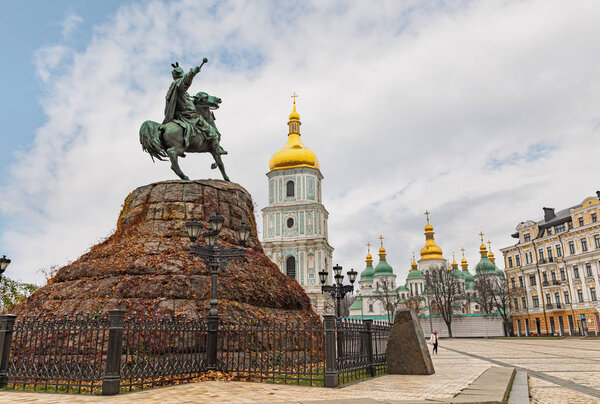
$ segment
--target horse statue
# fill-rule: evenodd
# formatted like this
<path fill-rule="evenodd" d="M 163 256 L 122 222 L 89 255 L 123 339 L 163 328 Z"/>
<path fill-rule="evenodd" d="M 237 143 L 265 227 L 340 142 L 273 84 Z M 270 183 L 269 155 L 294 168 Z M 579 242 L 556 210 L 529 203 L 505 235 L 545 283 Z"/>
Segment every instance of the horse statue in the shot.
<path fill-rule="evenodd" d="M 215 162 L 210 166 L 213 170 L 218 167 L 225 181 L 230 181 L 221 158 L 221 154 L 228 154 L 220 146 L 220 134 L 215 125 L 215 118 L 212 110 L 218 109 L 222 99 L 200 91 L 192 98 L 193 104 L 192 108 L 189 96 L 186 91 L 193 79 L 207 59 L 204 59 L 203 64 L 193 69 L 185 75 L 178 64 L 174 66 L 173 75 L 174 81 L 169 91 L 166 112 L 171 106 L 171 113 L 176 107 L 178 112 L 184 108 L 184 114 L 175 119 L 167 119 L 163 124 L 149 120 L 142 124 L 139 132 L 140 140 L 143 150 L 149 153 L 153 161 L 157 159 L 163 161 L 168 157 L 171 162 L 171 168 L 182 180 L 190 180 L 182 171 L 178 163 L 178 157 L 185 157 L 185 152 L 196 153 L 210 152 Z M 199 130 L 192 130 L 193 134 L 187 133 L 181 125 L 187 125 L 185 117 L 191 117 L 194 122 L 201 120 L 205 133 Z M 179 95 L 184 98 L 179 98 L 175 91 L 180 91 Z M 181 101 L 183 108 L 176 103 Z M 169 99 L 173 100 L 171 105 Z"/>

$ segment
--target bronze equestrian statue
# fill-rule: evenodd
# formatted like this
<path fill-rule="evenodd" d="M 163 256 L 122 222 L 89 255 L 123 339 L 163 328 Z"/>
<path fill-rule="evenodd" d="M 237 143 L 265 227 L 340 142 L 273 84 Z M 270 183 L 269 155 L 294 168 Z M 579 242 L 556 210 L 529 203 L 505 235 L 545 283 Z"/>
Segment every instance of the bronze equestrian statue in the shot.
<path fill-rule="evenodd" d="M 170 158 L 172 170 L 183 180 L 190 180 L 181 170 L 178 163 L 178 157 L 185 157 L 185 152 L 196 153 L 210 152 L 216 162 L 211 165 L 213 169 L 218 167 L 224 179 L 230 181 L 226 173 L 221 156 L 228 153 L 220 146 L 221 135 L 215 125 L 215 118 L 212 110 L 218 109 L 221 99 L 199 91 L 194 97 L 190 97 L 187 91 L 191 85 L 194 77 L 208 60 L 204 58 L 202 64 L 193 68 L 186 74 L 178 63 L 172 65 L 172 73 L 173 81 L 166 95 L 165 117 L 162 124 L 148 120 L 143 123 L 140 129 L 140 140 L 143 150 L 149 153 L 154 161 L 154 157 L 163 162 L 166 157 Z"/>

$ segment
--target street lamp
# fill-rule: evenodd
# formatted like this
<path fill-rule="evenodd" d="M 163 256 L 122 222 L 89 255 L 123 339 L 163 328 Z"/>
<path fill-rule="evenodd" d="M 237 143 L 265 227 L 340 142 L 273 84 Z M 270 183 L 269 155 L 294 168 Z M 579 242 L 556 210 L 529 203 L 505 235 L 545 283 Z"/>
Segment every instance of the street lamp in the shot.
<path fill-rule="evenodd" d="M 212 370 L 216 369 L 217 349 L 217 336 L 219 319 L 217 305 L 218 307 L 218 295 L 217 291 L 218 273 L 226 268 L 229 260 L 245 257 L 245 252 L 244 248 L 226 248 L 217 244 L 218 239 L 225 217 L 215 214 L 208 219 L 210 229 L 201 235 L 206 245 L 192 244 L 190 248 L 191 254 L 202 258 L 210 271 L 211 277 L 211 293 L 210 308 L 208 318 L 207 361 L 208 369 Z M 197 242 L 204 224 L 197 221 L 186 222 L 186 229 L 189 237 L 192 243 Z M 250 234 L 251 228 L 248 224 L 243 224 L 234 228 L 240 245 L 245 246 Z"/>
<path fill-rule="evenodd" d="M 356 279 L 358 273 L 352 269 L 347 272 L 348 278 L 351 284 L 352 285 L 343 285 L 342 266 L 336 265 L 333 267 L 335 283 L 332 285 L 325 285 L 328 276 L 328 272 L 325 269 L 319 272 L 319 276 L 322 286 L 322 292 L 329 292 L 336 303 L 336 317 L 341 317 L 341 302 L 347 293 L 351 293 L 354 289 L 353 285 Z"/>
<path fill-rule="evenodd" d="M 12 261 L 5 256 L 4 254 L 2 258 L 0 258 L 0 278 L 8 266 L 11 262 Z"/>

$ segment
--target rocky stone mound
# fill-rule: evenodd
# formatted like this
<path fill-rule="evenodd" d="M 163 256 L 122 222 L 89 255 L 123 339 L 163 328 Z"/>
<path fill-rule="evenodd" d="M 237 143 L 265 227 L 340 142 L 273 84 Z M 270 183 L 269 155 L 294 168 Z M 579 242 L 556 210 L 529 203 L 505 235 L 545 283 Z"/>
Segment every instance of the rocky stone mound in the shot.
<path fill-rule="evenodd" d="M 222 317 L 247 320 L 259 319 L 277 321 L 283 318 L 300 316 L 311 322 L 319 322 L 318 317 L 312 310 L 310 301 L 298 283 L 286 277 L 265 255 L 257 236 L 251 196 L 241 185 L 216 180 L 166 181 L 138 187 L 125 199 L 115 233 L 71 264 L 61 268 L 51 280 L 20 305 L 10 311 L 15 314 L 76 314 L 103 313 L 111 309 L 126 309 L 129 317 L 135 313 L 149 315 L 164 313 L 194 317 L 207 316 L 210 297 L 210 275 L 202 259 L 189 255 L 190 244 L 184 223 L 191 220 L 203 221 L 208 227 L 208 218 L 217 212 L 226 218 L 218 242 L 229 247 L 239 247 L 234 227 L 244 222 L 251 224 L 253 230 L 245 249 L 246 257 L 242 260 L 233 260 L 219 276 L 219 311 Z"/>

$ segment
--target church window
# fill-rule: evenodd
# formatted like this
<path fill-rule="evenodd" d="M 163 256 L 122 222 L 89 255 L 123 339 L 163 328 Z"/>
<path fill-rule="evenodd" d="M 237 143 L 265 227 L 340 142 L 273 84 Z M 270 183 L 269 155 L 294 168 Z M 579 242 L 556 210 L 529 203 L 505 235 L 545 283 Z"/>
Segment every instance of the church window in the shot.
<path fill-rule="evenodd" d="M 290 218 L 287 219 L 286 224 L 288 228 L 292 228 L 294 224 L 294 219 L 290 217 Z"/>
<path fill-rule="evenodd" d="M 369 304 L 369 312 L 373 312 L 373 304 Z"/>
<path fill-rule="evenodd" d="M 289 278 L 296 279 L 296 261 L 294 256 L 291 256 L 286 259 L 286 274 Z"/>
<path fill-rule="evenodd" d="M 294 181 L 288 181 L 286 185 L 286 196 L 289 197 L 294 197 L 295 193 Z"/>

